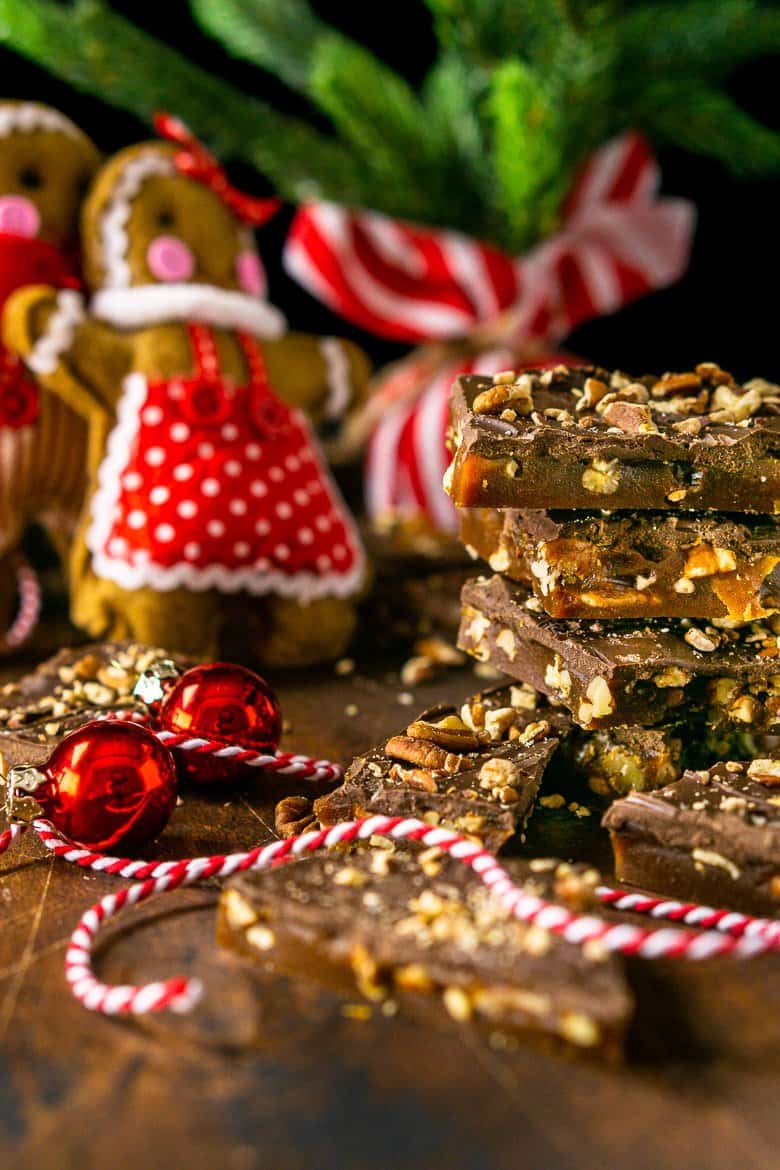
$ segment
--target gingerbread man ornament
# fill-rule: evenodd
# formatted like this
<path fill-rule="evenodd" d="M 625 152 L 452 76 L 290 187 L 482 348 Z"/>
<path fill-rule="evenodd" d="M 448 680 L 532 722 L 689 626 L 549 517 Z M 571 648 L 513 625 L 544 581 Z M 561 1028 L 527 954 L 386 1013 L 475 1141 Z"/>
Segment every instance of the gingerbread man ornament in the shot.
<path fill-rule="evenodd" d="M 266 665 L 301 665 L 341 654 L 355 626 L 354 600 L 364 582 L 364 556 L 354 524 L 321 455 L 311 426 L 363 390 L 369 374 L 362 352 L 345 342 L 289 333 L 282 315 L 262 297 L 265 276 L 249 230 L 275 211 L 275 201 L 251 199 L 232 188 L 218 164 L 177 120 L 165 118 L 159 128 L 172 142 L 153 142 L 123 150 L 101 169 L 84 206 L 82 238 L 85 277 L 93 295 L 85 307 L 47 287 L 20 291 L 9 302 L 5 322 L 5 342 L 33 365 L 43 351 L 50 366 L 43 383 L 84 418 L 89 428 L 90 497 L 84 509 L 70 563 L 73 619 L 94 637 L 130 637 L 206 658 L 240 645 L 245 654 Z"/>
<path fill-rule="evenodd" d="M 0 101 L 0 312 L 13 291 L 25 285 L 46 283 L 60 288 L 76 287 L 78 282 L 75 248 L 81 200 L 101 158 L 95 146 L 69 118 L 52 108 L 35 102 Z M 86 428 L 83 421 L 61 398 L 42 392 L 34 371 L 26 367 L 15 353 L 0 345 L 0 648 L 16 607 L 15 551 L 30 520 L 37 519 L 47 527 L 62 553 L 75 526 L 85 489 Z"/>

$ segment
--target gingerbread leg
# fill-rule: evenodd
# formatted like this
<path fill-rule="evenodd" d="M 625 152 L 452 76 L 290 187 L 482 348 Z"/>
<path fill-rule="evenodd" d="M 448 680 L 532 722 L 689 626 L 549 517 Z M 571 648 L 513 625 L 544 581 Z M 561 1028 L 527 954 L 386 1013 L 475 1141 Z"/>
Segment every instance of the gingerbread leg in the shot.
<path fill-rule="evenodd" d="M 277 597 L 272 597 L 259 601 L 243 624 L 245 653 L 249 651 L 255 664 L 266 668 L 299 667 L 330 661 L 342 655 L 347 648 L 356 626 L 356 609 L 353 601 L 329 598 L 303 605 L 296 601 Z"/>
<path fill-rule="evenodd" d="M 131 639 L 206 661 L 217 656 L 219 642 L 220 614 L 218 595 L 210 592 L 196 593 L 181 589 L 165 592 L 157 592 L 147 588 L 131 591 L 125 590 L 113 582 L 96 576 L 90 568 L 71 584 L 71 610 L 73 622 L 96 639 Z"/>

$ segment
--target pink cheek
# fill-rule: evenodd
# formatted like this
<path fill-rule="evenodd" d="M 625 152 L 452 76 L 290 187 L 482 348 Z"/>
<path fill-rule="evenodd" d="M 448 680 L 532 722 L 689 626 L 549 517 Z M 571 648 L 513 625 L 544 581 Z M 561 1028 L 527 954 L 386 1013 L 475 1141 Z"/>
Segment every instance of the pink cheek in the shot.
<path fill-rule="evenodd" d="M 252 295 L 259 296 L 264 292 L 265 284 L 264 271 L 258 255 L 253 251 L 246 251 L 239 255 L 236 262 L 237 277 L 239 284 L 244 291 Z"/>
<path fill-rule="evenodd" d="M 157 279 L 164 282 L 185 281 L 191 277 L 195 267 L 194 254 L 185 242 L 173 236 L 159 236 L 151 242 L 147 250 L 147 264 L 152 275 Z"/>
<path fill-rule="evenodd" d="M 41 225 L 40 213 L 35 205 L 25 197 L 18 195 L 8 195 L 0 197 L 0 231 L 26 238 L 36 238 Z"/>

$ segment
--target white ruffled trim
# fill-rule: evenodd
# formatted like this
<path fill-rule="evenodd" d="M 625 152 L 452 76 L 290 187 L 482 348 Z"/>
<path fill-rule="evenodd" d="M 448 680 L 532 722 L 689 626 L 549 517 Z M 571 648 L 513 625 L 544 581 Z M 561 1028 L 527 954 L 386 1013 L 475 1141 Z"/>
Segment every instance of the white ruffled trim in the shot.
<path fill-rule="evenodd" d="M 38 338 L 24 363 L 34 374 L 45 375 L 53 373 L 57 368 L 61 355 L 70 349 L 77 326 L 84 320 L 85 314 L 83 296 L 74 290 L 62 290 L 56 295 L 57 306 L 49 319 L 46 332 Z"/>
<path fill-rule="evenodd" d="M 319 348 L 326 365 L 328 394 L 324 409 L 325 419 L 338 419 L 343 416 L 353 396 L 353 388 L 350 377 L 348 357 L 342 343 L 336 338 L 329 337 L 321 339 Z"/>
<path fill-rule="evenodd" d="M 153 175 L 173 175 L 177 174 L 172 158 L 153 147 L 130 158 L 121 170 L 113 189 L 99 227 L 104 273 L 103 285 L 109 288 L 123 288 L 131 285 L 131 273 L 127 259 L 128 245 L 127 225 L 130 215 L 132 203 L 146 180 Z"/>
<path fill-rule="evenodd" d="M 98 485 L 92 501 L 92 521 L 85 540 L 93 558 L 92 566 L 97 576 L 111 580 L 129 592 L 147 586 L 163 593 L 182 587 L 198 593 L 212 589 L 230 594 L 244 591 L 254 596 L 273 594 L 295 599 L 304 604 L 330 596 L 344 598 L 354 595 L 363 583 L 365 575 L 365 555 L 352 517 L 325 465 L 306 418 L 298 411 L 293 412 L 296 420 L 302 427 L 311 446 L 319 474 L 327 484 L 334 507 L 338 508 L 345 527 L 346 539 L 354 558 L 353 568 L 347 574 L 300 572 L 292 575 L 273 570 L 262 574 L 251 567 L 235 569 L 219 564 L 202 569 L 184 562 L 168 567 L 153 564 L 130 565 L 125 561 L 113 558 L 105 552 L 120 494 L 121 477 L 126 467 L 128 451 L 134 446 L 140 423 L 140 413 L 147 394 L 146 378 L 136 371 L 126 378 L 117 411 L 117 422 L 108 439 L 106 454 L 98 472 Z"/>
<path fill-rule="evenodd" d="M 162 283 L 124 288 L 104 288 L 94 294 L 89 308 L 93 316 L 117 328 L 128 331 L 172 321 L 195 322 L 232 331 L 246 331 L 261 339 L 272 340 L 281 337 L 287 330 L 286 318 L 274 305 L 247 294 L 210 285 L 185 283 L 167 284 Z"/>
<path fill-rule="evenodd" d="M 0 138 L 6 138 L 17 133 L 31 133 L 42 131 L 63 133 L 72 138 L 81 139 L 85 137 L 77 125 L 59 111 L 44 105 L 32 102 L 22 102 L 20 103 L 0 103 Z"/>

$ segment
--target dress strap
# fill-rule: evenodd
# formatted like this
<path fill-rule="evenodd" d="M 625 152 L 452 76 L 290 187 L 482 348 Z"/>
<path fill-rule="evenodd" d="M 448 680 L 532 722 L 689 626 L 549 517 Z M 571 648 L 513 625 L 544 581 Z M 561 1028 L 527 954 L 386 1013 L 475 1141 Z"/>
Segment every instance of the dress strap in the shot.
<path fill-rule="evenodd" d="M 221 373 L 219 363 L 219 356 L 214 332 L 209 326 L 190 322 L 187 326 L 194 362 L 196 375 L 210 380 L 219 378 Z"/>
<path fill-rule="evenodd" d="M 247 363 L 249 374 L 249 387 L 255 389 L 260 388 L 267 389 L 269 385 L 268 373 L 260 344 L 254 336 L 239 330 L 237 337 Z"/>

